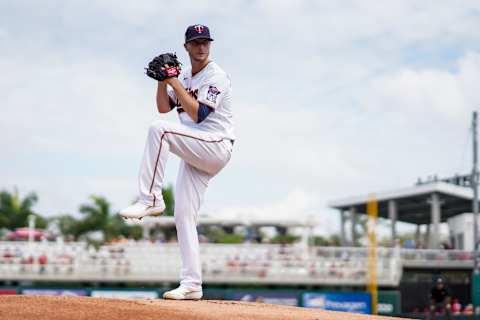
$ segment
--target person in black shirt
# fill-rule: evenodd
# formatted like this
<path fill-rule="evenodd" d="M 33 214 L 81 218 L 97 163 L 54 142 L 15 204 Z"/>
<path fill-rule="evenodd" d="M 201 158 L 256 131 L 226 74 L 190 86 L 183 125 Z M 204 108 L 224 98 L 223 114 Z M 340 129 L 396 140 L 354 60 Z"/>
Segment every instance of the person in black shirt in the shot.
<path fill-rule="evenodd" d="M 431 319 L 435 319 L 435 314 L 438 309 L 441 309 L 445 311 L 447 319 L 450 319 L 451 309 L 451 298 L 442 278 L 437 278 L 435 284 L 432 288 L 430 292 L 430 311 Z"/>

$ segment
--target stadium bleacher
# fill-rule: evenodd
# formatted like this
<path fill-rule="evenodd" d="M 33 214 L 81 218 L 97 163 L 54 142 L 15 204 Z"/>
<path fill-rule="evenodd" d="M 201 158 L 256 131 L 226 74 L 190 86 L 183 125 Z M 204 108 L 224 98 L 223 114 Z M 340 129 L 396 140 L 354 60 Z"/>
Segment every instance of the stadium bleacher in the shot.
<path fill-rule="evenodd" d="M 177 244 L 171 243 L 131 242 L 107 245 L 95 249 L 84 243 L 42 242 L 0 242 L 0 280 L 33 280 L 127 282 L 131 281 L 140 282 L 174 282 L 178 279 L 181 263 Z M 203 243 L 201 249 L 204 278 L 204 283 L 235 283 L 312 284 L 365 285 L 366 277 L 367 253 L 365 248 L 354 248 L 314 247 L 307 249 L 298 245 L 246 244 L 219 244 Z M 388 286 L 398 285 L 402 272 L 402 264 L 399 251 L 391 248 L 379 248 L 377 256 L 377 272 L 379 285 Z"/>

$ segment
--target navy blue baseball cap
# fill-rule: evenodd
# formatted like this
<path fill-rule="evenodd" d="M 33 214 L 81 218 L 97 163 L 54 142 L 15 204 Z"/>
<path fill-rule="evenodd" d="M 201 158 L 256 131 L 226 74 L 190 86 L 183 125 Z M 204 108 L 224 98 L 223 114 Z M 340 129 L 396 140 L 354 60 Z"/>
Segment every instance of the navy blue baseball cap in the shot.
<path fill-rule="evenodd" d="M 185 33 L 185 43 L 197 39 L 208 39 L 209 41 L 213 41 L 213 40 L 210 36 L 210 32 L 208 27 L 204 25 L 197 24 L 188 27 Z"/>

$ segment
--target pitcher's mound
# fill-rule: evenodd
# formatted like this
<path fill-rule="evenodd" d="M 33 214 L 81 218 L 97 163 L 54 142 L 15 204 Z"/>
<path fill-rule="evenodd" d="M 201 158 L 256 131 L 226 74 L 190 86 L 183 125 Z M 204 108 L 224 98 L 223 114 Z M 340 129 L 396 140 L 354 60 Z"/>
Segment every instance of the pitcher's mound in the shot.
<path fill-rule="evenodd" d="M 87 297 L 45 296 L 0 296 L 0 320 L 25 320 L 29 319 L 42 320 L 75 320 L 79 319 L 86 320 L 176 320 L 199 320 L 252 319 L 258 320 L 269 319 L 302 320 L 306 319 L 327 320 L 367 319 L 371 320 L 388 319 L 392 318 L 371 316 L 293 307 L 280 306 L 267 304 L 231 301 L 220 301 L 212 300 L 190 301 L 150 300 L 127 300 Z"/>

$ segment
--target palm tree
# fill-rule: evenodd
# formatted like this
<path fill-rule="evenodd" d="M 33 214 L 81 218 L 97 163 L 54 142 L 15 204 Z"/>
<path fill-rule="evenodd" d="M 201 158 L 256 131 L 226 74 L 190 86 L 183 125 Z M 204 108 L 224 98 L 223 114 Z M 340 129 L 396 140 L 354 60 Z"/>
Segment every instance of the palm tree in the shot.
<path fill-rule="evenodd" d="M 79 210 L 83 214 L 83 219 L 77 221 L 72 218 L 68 219 L 63 216 L 65 231 L 72 233 L 77 240 L 82 235 L 92 231 L 99 231 L 102 233 L 104 241 L 109 241 L 120 236 L 131 237 L 136 239 L 140 239 L 142 235 L 142 228 L 139 226 L 128 226 L 118 214 L 112 214 L 110 204 L 104 197 L 91 195 L 90 197 L 91 203 L 83 204 Z"/>
<path fill-rule="evenodd" d="M 76 232 L 77 224 L 78 226 L 79 221 L 69 214 L 63 214 L 63 215 L 52 217 L 50 221 L 57 223 L 60 233 L 65 236 L 75 236 Z"/>
<path fill-rule="evenodd" d="M 162 194 L 166 208 L 163 215 L 166 216 L 173 216 L 174 214 L 174 196 L 173 187 L 174 186 L 170 185 L 165 188 L 162 189 Z"/>
<path fill-rule="evenodd" d="M 81 205 L 79 209 L 80 213 L 85 217 L 77 223 L 73 229 L 73 233 L 76 238 L 89 232 L 94 231 L 101 231 L 104 237 L 104 240 L 107 240 L 107 226 L 109 223 L 109 218 L 111 217 L 110 208 L 110 204 L 104 197 L 92 195 L 88 198 L 91 200 L 91 203 Z"/>
<path fill-rule="evenodd" d="M 36 194 L 32 192 L 28 194 L 22 199 L 19 195 L 18 189 L 14 187 L 14 191 L 11 193 L 5 190 L 0 192 L 0 228 L 6 228 L 11 230 L 22 227 L 26 227 L 28 224 L 28 218 L 31 214 L 36 217 L 36 227 L 41 228 L 46 228 L 46 220 L 41 216 L 33 211 L 32 208 L 38 200 L 38 198 Z"/>

